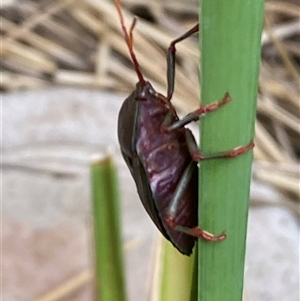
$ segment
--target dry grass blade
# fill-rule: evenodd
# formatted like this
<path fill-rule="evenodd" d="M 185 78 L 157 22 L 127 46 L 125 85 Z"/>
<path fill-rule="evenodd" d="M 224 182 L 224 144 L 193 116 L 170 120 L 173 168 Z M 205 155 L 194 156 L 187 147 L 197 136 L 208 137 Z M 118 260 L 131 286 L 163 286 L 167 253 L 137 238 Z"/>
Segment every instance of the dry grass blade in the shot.
<path fill-rule="evenodd" d="M 119 92 L 129 93 L 137 80 L 128 56 L 118 21 L 117 14 L 112 2 L 108 0 L 89 0 L 77 1 L 73 0 L 53 1 L 49 3 L 28 0 L 24 1 L 11 1 L 4 5 L 0 15 L 2 27 L 2 40 L 1 59 L 2 63 L 1 82 L 2 90 L 9 92 L 21 89 L 35 89 L 52 84 L 90 87 Z M 299 41 L 300 34 L 299 23 L 299 6 L 289 1 L 266 1 L 265 26 L 262 41 L 262 57 L 256 138 L 257 146 L 254 153 L 256 158 L 265 162 L 272 162 L 274 170 L 279 166 L 299 165 L 300 143 L 299 64 L 300 60 Z M 135 51 L 145 75 L 162 94 L 166 92 L 165 59 L 166 49 L 171 41 L 197 21 L 198 15 L 197 2 L 192 0 L 184 2 L 177 0 L 171 2 L 123 0 L 126 23 L 130 22 L 134 13 L 140 17 L 134 33 Z M 174 103 L 184 114 L 196 107 L 199 99 L 198 76 L 198 43 L 196 37 L 179 45 L 177 50 L 176 89 L 174 96 Z M 289 195 L 297 183 L 299 175 L 281 173 L 279 178 L 269 179 L 265 177 L 265 169 L 259 165 L 256 172 L 260 181 L 268 183 Z"/>
<path fill-rule="evenodd" d="M 66 1 L 61 1 L 61 3 L 53 3 L 55 4 L 49 6 L 44 13 L 42 11 L 34 16 L 35 17 L 31 18 L 20 27 L 16 30 L 12 30 L 6 33 L 6 38 L 5 36 L 2 42 L 2 47 L 6 48 L 6 43 L 14 39 L 16 39 L 25 34 L 35 26 L 39 23 L 43 22 L 44 21 L 53 14 L 54 14 L 61 10 L 75 1 L 73 0 L 64 0 Z"/>
<path fill-rule="evenodd" d="M 65 298 L 74 293 L 74 291 L 78 290 L 79 289 L 84 285 L 89 282 L 93 279 L 93 275 L 92 271 L 88 270 L 85 270 L 72 278 L 55 289 L 43 296 L 38 299 L 37 301 L 57 301 L 65 299 Z"/>

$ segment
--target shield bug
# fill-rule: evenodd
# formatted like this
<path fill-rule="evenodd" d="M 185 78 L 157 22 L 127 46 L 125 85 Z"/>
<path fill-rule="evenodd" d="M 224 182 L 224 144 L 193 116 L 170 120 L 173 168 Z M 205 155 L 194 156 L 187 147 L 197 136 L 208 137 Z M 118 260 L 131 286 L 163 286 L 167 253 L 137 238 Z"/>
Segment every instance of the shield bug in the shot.
<path fill-rule="evenodd" d="M 200 107 L 180 120 L 171 102 L 174 86 L 176 44 L 200 30 L 198 24 L 177 39 L 171 42 L 167 55 L 167 80 L 168 88 L 166 97 L 155 91 L 151 84 L 145 80 L 133 49 L 133 32 L 136 22 L 135 18 L 128 33 L 124 23 L 124 19 L 121 8 L 120 0 L 115 0 L 115 4 L 118 11 L 123 32 L 138 79 L 135 89 L 125 100 L 120 110 L 118 120 L 118 136 L 121 152 L 135 182 L 139 196 L 147 212 L 161 233 L 183 254 L 190 255 L 197 238 L 202 238 L 208 241 L 220 241 L 226 238 L 225 232 L 216 236 L 198 227 L 198 163 L 205 160 L 220 158 L 233 158 L 253 148 L 253 143 L 220 153 L 205 156 L 199 150 L 192 133 L 185 125 L 208 113 L 216 110 L 230 101 L 230 96 L 227 92 L 222 100 Z"/>

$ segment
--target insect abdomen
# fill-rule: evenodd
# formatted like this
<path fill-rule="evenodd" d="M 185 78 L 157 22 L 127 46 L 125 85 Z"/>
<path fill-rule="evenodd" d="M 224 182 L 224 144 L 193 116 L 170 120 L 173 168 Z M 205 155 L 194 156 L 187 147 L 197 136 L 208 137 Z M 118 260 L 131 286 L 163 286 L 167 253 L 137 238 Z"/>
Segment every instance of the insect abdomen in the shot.
<path fill-rule="evenodd" d="M 180 129 L 169 132 L 165 132 L 161 128 L 162 123 L 167 113 L 170 111 L 166 104 L 160 99 L 159 95 L 140 102 L 139 113 L 139 117 L 137 121 L 136 144 L 136 152 L 143 165 L 152 194 L 153 201 L 160 219 L 161 220 L 169 239 L 180 251 L 186 254 L 190 253 L 194 244 L 195 238 L 180 232 L 169 229 L 164 221 L 175 190 L 186 168 L 192 161 L 185 139 L 184 129 Z M 175 220 L 177 224 L 189 227 L 193 227 L 197 225 L 197 183 L 198 179 L 197 172 L 197 168 L 195 168 L 195 174 L 186 192 L 183 197 Z M 174 114 L 174 121 L 179 118 Z"/>

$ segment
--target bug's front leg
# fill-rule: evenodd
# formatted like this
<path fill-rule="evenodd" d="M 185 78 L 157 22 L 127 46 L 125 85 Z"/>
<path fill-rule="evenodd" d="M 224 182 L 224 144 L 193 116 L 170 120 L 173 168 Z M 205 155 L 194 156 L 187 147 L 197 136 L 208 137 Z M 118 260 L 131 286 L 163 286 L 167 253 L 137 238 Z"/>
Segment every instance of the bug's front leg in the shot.
<path fill-rule="evenodd" d="M 167 115 L 164 121 L 163 120 L 162 129 L 165 131 L 170 131 L 183 127 L 193 121 L 197 121 L 201 117 L 207 114 L 208 113 L 215 111 L 229 102 L 230 102 L 231 98 L 230 94 L 226 93 L 223 98 L 219 101 L 214 102 L 207 105 L 202 105 L 194 111 L 186 115 L 186 116 L 179 120 L 172 123 L 172 119 Z M 170 112 L 171 116 L 172 112 Z"/>
<path fill-rule="evenodd" d="M 197 226 L 197 227 L 190 228 L 175 224 L 175 217 L 176 217 L 180 202 L 192 178 L 194 170 L 197 166 L 192 161 L 185 170 L 182 176 L 174 193 L 172 200 L 168 209 L 167 215 L 165 218 L 166 223 L 169 228 L 177 231 L 182 232 L 195 237 L 202 238 L 208 241 L 218 241 L 222 240 L 226 238 L 226 234 L 224 232 L 220 235 L 216 236 L 204 230 Z"/>
<path fill-rule="evenodd" d="M 168 49 L 167 58 L 167 82 L 168 86 L 167 91 L 167 97 L 169 101 L 172 97 L 174 90 L 175 70 L 175 57 L 176 49 L 175 45 L 179 42 L 180 42 L 189 37 L 193 34 L 199 31 L 199 24 L 198 22 L 195 26 L 178 38 L 171 42 L 171 43 Z"/>

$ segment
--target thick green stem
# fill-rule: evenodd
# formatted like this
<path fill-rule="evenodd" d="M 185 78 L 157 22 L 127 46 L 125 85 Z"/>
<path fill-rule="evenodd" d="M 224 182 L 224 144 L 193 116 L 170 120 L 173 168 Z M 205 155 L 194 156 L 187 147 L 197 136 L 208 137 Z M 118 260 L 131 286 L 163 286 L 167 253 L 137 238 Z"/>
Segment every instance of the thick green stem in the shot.
<path fill-rule="evenodd" d="M 263 0 L 203 0 L 200 17 L 201 77 L 201 96 L 203 105 L 222 98 L 226 91 L 232 96 L 232 101 L 217 111 L 208 115 L 201 120 L 201 149 L 204 154 L 210 154 L 231 149 L 238 146 L 247 144 L 254 138 L 254 128 L 260 56 L 260 44 L 263 15 Z M 199 239 L 199 257 L 198 300 L 205 301 L 241 301 L 242 297 L 247 220 L 252 157 L 252 151 L 234 159 L 221 159 L 208 161 L 201 163 L 199 184 L 200 190 L 199 214 L 201 227 L 215 234 L 219 234 L 226 229 L 227 239 L 223 242 L 209 243 Z"/>
<path fill-rule="evenodd" d="M 100 160 L 93 161 L 91 167 L 92 196 L 94 228 L 95 248 L 95 267 L 97 295 L 96 300 L 107 301 L 126 301 L 123 266 L 122 247 L 120 232 L 120 225 L 119 202 L 117 180 L 116 171 L 111 158 L 107 157 Z"/>

